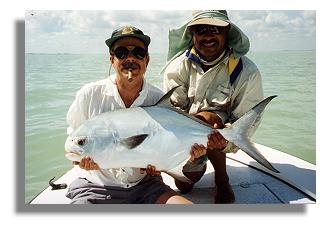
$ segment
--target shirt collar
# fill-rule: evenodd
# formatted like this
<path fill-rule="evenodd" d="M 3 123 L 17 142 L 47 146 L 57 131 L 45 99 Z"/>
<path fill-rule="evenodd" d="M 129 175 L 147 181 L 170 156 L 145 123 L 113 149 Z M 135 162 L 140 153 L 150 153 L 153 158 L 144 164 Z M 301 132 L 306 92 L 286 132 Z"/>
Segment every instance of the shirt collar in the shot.
<path fill-rule="evenodd" d="M 197 52 L 196 51 L 194 47 L 191 48 L 193 49 L 187 50 L 186 55 L 188 59 L 193 61 L 197 63 L 197 64 L 212 65 L 216 65 L 218 63 L 223 62 L 224 59 L 225 61 L 225 57 L 228 56 L 229 53 L 225 49 L 222 53 L 216 60 L 209 62 L 201 58 Z"/>
<path fill-rule="evenodd" d="M 104 93 L 105 94 L 109 96 L 114 96 L 114 89 L 116 89 L 115 78 L 116 80 L 116 76 L 115 74 L 113 75 L 109 75 L 107 79 L 106 87 Z"/>
<path fill-rule="evenodd" d="M 230 50 L 226 50 L 226 51 L 222 57 L 219 61 L 217 61 L 219 62 L 210 69 L 214 69 L 221 65 L 221 64 L 226 65 L 227 65 L 229 58 L 230 54 L 231 54 Z M 193 67 L 199 70 L 200 69 L 202 70 L 200 71 L 203 71 L 201 67 L 201 63 L 199 59 L 197 60 L 199 61 L 194 60 L 197 58 L 193 59 L 194 57 L 189 58 L 189 54 L 191 57 L 191 50 L 186 50 L 185 54 L 188 59 L 191 60 L 192 64 Z M 199 66 L 199 69 L 198 68 Z"/>
<path fill-rule="evenodd" d="M 116 73 L 112 75 L 108 76 L 106 87 L 104 93 L 108 96 L 114 97 L 116 99 L 114 100 L 120 101 L 123 103 L 120 95 L 118 91 L 117 86 L 115 82 L 116 77 Z M 143 83 L 142 88 L 140 92 L 138 97 L 135 100 L 130 107 L 136 107 L 141 106 L 144 102 L 147 96 L 149 90 L 149 86 L 145 79 L 143 79 Z"/>

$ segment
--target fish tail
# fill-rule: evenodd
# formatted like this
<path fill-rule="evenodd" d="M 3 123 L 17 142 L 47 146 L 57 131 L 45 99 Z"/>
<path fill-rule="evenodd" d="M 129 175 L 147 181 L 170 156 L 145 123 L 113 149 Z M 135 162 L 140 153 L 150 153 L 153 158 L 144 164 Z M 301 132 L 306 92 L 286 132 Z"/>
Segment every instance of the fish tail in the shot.
<path fill-rule="evenodd" d="M 264 110 L 267 105 L 272 99 L 277 96 L 270 96 L 265 99 L 259 103 L 250 110 L 244 115 L 240 118 L 229 128 L 225 128 L 219 131 L 223 136 L 227 140 L 231 142 L 242 150 L 259 163 L 272 171 L 278 173 L 279 171 L 275 169 L 259 151 L 250 140 L 248 136 L 249 136 L 248 132 L 252 129 L 256 121 L 260 119 Z"/>

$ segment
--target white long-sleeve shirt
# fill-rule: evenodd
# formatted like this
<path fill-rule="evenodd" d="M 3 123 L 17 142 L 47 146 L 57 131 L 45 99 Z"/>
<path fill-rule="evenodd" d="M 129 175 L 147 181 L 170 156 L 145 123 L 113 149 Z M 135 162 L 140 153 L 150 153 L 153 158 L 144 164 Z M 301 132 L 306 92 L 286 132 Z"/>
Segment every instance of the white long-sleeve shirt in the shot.
<path fill-rule="evenodd" d="M 80 89 L 77 93 L 75 99 L 69 109 L 67 116 L 67 122 L 69 126 L 66 132 L 69 134 L 78 127 L 86 120 L 108 111 L 126 108 L 115 83 L 115 74 L 103 80 L 87 84 Z M 137 184 L 141 179 L 145 177 L 146 173 L 141 174 L 139 168 L 104 169 L 87 171 L 78 167 L 80 166 L 75 166 L 79 176 L 85 178 L 94 183 L 111 186 L 114 186 L 128 188 Z M 163 94 L 161 90 L 148 83 L 144 79 L 143 87 L 139 95 L 130 107 L 134 107 L 152 105 L 159 101 Z"/>

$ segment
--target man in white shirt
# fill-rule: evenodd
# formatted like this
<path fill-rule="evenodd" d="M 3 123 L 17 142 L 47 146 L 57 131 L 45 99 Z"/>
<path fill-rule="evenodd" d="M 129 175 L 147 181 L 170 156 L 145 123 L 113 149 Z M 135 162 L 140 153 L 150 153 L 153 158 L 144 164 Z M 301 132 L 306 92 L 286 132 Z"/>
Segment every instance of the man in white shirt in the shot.
<path fill-rule="evenodd" d="M 150 37 L 146 35 L 140 30 L 131 26 L 125 26 L 113 31 L 111 38 L 107 39 L 106 43 L 110 50 L 110 61 L 116 73 L 103 80 L 87 84 L 78 91 L 76 97 L 67 114 L 67 121 L 69 125 L 68 134 L 79 126 L 86 120 L 107 111 L 142 106 L 153 105 L 161 98 L 163 94 L 161 90 L 151 85 L 145 81 L 144 76 L 149 61 L 148 48 L 150 41 Z M 124 203 L 128 204 L 133 203 L 141 204 L 160 203 L 190 204 L 190 201 L 179 195 L 168 186 L 163 183 L 160 173 L 156 171 L 154 166 L 149 165 L 145 173 L 144 169 L 136 168 L 102 169 L 89 157 L 84 157 L 79 164 L 79 178 L 70 185 L 67 197 L 72 199 L 72 204 L 84 203 L 88 204 L 93 203 L 100 203 L 107 204 L 116 203 L 120 204 Z M 202 146 L 195 145 L 191 153 L 192 158 L 200 156 Z"/>

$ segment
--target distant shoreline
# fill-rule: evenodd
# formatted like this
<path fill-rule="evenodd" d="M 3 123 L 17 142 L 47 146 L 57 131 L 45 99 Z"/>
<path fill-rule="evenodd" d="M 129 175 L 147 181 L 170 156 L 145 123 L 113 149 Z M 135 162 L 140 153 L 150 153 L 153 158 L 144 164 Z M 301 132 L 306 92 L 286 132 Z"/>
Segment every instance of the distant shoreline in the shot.
<path fill-rule="evenodd" d="M 27 52 L 24 54 L 31 55 L 106 55 L 109 53 L 45 53 L 31 52 Z M 261 53 L 274 52 L 272 53 L 279 52 L 312 52 L 312 51 L 316 52 L 316 49 L 308 49 L 306 50 L 281 50 L 263 51 L 262 50 L 256 51 L 250 51 L 247 53 Z M 167 53 L 162 53 L 150 52 L 150 54 L 161 55 L 167 55 Z"/>

